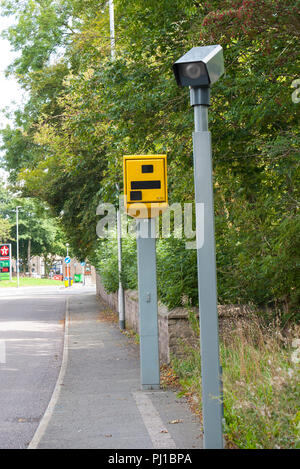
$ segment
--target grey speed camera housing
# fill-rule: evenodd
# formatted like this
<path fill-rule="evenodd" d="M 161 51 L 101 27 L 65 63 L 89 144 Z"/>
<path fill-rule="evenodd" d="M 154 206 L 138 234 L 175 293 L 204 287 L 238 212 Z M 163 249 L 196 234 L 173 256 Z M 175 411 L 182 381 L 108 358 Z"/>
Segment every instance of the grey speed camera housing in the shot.
<path fill-rule="evenodd" d="M 208 87 L 217 81 L 224 72 L 223 48 L 219 45 L 209 45 L 211 46 L 194 47 L 173 64 L 173 69 L 178 86 L 204 87 Z"/>

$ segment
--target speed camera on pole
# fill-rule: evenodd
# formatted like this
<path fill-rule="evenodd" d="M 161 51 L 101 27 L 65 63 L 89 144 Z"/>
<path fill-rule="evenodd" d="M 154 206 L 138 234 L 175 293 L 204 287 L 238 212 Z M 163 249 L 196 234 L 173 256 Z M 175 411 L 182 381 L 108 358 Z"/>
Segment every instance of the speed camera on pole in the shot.
<path fill-rule="evenodd" d="M 196 226 L 198 277 L 200 332 L 202 383 L 202 404 L 203 412 L 204 448 L 219 449 L 223 447 L 222 426 L 222 411 L 221 370 L 219 360 L 219 349 L 216 270 L 215 247 L 214 216 L 212 160 L 211 137 L 208 128 L 208 108 L 210 104 L 210 86 L 216 82 L 224 72 L 223 50 L 219 44 L 201 47 L 194 47 L 173 64 L 173 69 L 178 86 L 190 86 L 190 93 L 191 105 L 194 109 L 195 131 L 193 135 L 194 174 L 196 208 L 201 205 L 204 209 L 204 226 L 200 226 L 203 221 L 199 216 L 200 211 L 196 209 Z M 204 242 L 198 243 L 201 234 L 202 240 L 204 232 Z"/>
<path fill-rule="evenodd" d="M 126 213 L 137 219 L 136 231 L 137 243 L 139 311 L 140 351 L 141 389 L 160 389 L 160 383 L 159 346 L 158 331 L 156 261 L 156 236 L 155 223 L 156 217 L 168 207 L 167 184 L 167 160 L 166 155 L 129 155 L 124 157 L 124 200 Z"/>

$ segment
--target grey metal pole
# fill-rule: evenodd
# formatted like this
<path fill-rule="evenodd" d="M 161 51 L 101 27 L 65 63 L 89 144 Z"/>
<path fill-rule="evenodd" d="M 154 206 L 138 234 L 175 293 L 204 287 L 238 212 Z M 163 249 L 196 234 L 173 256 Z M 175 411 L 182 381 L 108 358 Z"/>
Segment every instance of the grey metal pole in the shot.
<path fill-rule="evenodd" d="M 66 264 L 67 271 L 68 275 L 68 286 L 71 287 L 71 268 L 70 264 Z M 67 258 L 69 255 L 69 243 L 66 244 L 67 252 Z"/>
<path fill-rule="evenodd" d="M 122 243 L 121 239 L 122 235 L 121 230 L 121 218 L 120 211 L 118 208 L 117 213 L 117 227 L 118 249 L 118 260 L 119 282 L 118 299 L 119 319 L 119 326 L 121 330 L 125 330 L 125 318 L 124 297 L 124 293 L 122 284 L 120 276 L 122 269 Z"/>
<path fill-rule="evenodd" d="M 121 221 L 120 210 L 118 207 L 117 212 L 117 231 L 118 253 L 118 271 L 119 279 L 118 302 L 119 322 L 119 326 L 121 330 L 125 330 L 125 309 L 124 292 L 123 287 L 121 282 L 122 260 L 122 244 Z M 110 29 L 111 51 L 111 60 L 113 61 L 115 58 L 115 35 L 114 12 L 114 4 L 113 0 L 109 0 L 109 9 Z M 119 192 L 119 187 L 117 183 L 117 189 Z"/>
<path fill-rule="evenodd" d="M 143 390 L 150 389 L 160 389 L 159 347 L 158 336 L 157 294 L 156 269 L 156 249 L 155 218 L 152 219 L 143 219 L 137 220 L 137 243 L 138 265 L 139 314 L 140 344 L 141 380 L 141 387 Z"/>
<path fill-rule="evenodd" d="M 12 280 L 12 247 L 10 243 L 9 245 L 9 267 L 10 265 L 9 269 L 10 283 Z"/>
<path fill-rule="evenodd" d="M 19 287 L 19 206 L 17 206 L 16 209 L 16 229 L 17 253 L 16 265 L 17 277 L 17 287 Z"/>
<path fill-rule="evenodd" d="M 82 270 L 83 280 L 83 286 L 85 286 L 85 266 L 82 266 Z"/>
<path fill-rule="evenodd" d="M 195 131 L 193 135 L 194 170 L 196 213 L 196 225 L 198 278 L 200 333 L 202 378 L 202 400 L 204 435 L 204 448 L 209 449 L 223 449 L 222 424 L 222 405 L 220 372 L 218 322 L 217 298 L 216 263 L 215 251 L 214 212 L 212 170 L 212 159 L 211 136 L 208 128 L 209 88 L 191 88 L 191 104 L 194 108 L 195 124 Z M 204 211 L 204 227 L 200 228 L 201 219 L 198 214 L 202 211 L 197 209 L 197 205 L 202 207 Z M 200 230 L 203 234 L 200 240 Z"/>
<path fill-rule="evenodd" d="M 110 32 L 111 50 L 111 59 L 113 60 L 115 56 L 115 35 L 114 16 L 114 4 L 113 0 L 109 0 L 109 8 L 110 26 Z"/>

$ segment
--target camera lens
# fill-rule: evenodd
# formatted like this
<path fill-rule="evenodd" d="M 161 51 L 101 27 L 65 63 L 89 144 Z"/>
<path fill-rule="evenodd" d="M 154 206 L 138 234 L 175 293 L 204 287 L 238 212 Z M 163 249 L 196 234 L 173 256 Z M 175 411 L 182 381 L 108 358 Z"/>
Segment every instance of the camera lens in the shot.
<path fill-rule="evenodd" d="M 183 67 L 183 74 L 187 77 L 192 79 L 196 79 L 200 77 L 202 73 L 202 70 L 201 63 L 188 63 L 190 64 L 185 64 Z"/>

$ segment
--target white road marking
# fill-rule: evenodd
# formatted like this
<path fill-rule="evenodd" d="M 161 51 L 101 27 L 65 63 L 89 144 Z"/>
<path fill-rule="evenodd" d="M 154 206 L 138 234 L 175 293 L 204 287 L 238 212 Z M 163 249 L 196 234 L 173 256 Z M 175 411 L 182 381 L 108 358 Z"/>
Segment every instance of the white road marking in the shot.
<path fill-rule="evenodd" d="M 63 355 L 61 368 L 52 396 L 47 408 L 31 441 L 27 449 L 37 449 L 40 442 L 46 430 L 52 416 L 54 409 L 59 397 L 65 374 L 67 366 L 68 356 L 68 340 L 69 318 L 69 297 L 66 300 L 66 314 L 65 321 L 64 342 Z"/>
<path fill-rule="evenodd" d="M 154 448 L 157 449 L 161 448 L 170 449 L 176 448 L 176 444 L 168 432 L 162 421 L 158 412 L 155 408 L 150 398 L 146 393 L 141 391 L 132 393 L 147 430 L 151 439 Z"/>

